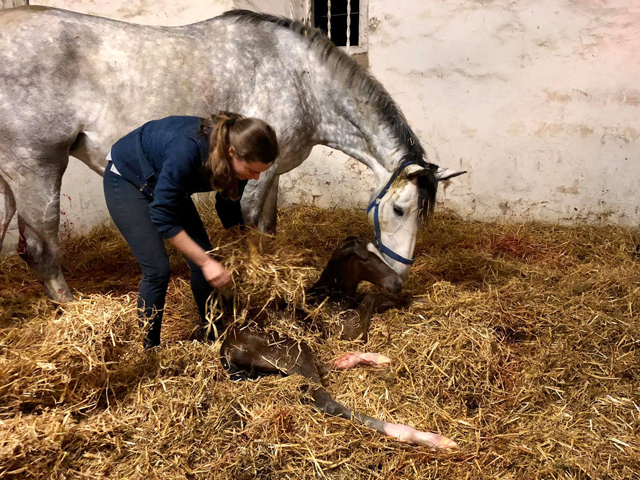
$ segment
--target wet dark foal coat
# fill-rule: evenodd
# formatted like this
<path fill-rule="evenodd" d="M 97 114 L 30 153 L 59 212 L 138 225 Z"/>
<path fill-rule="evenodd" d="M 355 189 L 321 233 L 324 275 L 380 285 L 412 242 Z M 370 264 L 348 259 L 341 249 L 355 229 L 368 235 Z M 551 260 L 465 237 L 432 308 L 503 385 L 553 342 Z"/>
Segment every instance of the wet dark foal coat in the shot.
<path fill-rule="evenodd" d="M 447 439 L 441 444 L 442 436 L 425 432 L 418 432 L 406 426 L 391 424 L 353 411 L 335 401 L 325 389 L 322 382 L 323 370 L 317 363 L 312 350 L 307 344 L 277 333 L 265 331 L 269 321 L 268 313 L 264 309 L 249 312 L 250 321 L 242 327 L 230 326 L 221 348 L 221 359 L 226 368 L 233 372 L 245 371 L 252 377 L 267 373 L 298 374 L 308 378 L 315 386 L 312 390 L 313 403 L 316 408 L 325 413 L 347 419 L 353 419 L 383 434 L 393 436 L 403 441 L 425 445 L 438 449 L 451 449 L 455 443 Z M 340 338 L 352 339 L 366 337 L 371 315 L 378 310 L 395 306 L 397 301 L 385 295 L 366 295 L 359 305 L 355 297 L 357 286 L 362 281 L 368 281 L 383 288 L 389 293 L 398 293 L 403 281 L 379 256 L 368 249 L 367 243 L 354 237 L 349 237 L 337 248 L 320 278 L 308 292 L 319 301 L 324 301 L 331 309 L 340 310 L 356 308 L 344 320 Z"/>
<path fill-rule="evenodd" d="M 367 242 L 355 237 L 349 237 L 342 242 L 335 251 L 319 279 L 307 292 L 313 303 L 321 304 L 332 313 L 346 313 L 341 317 L 340 338 L 345 340 L 366 339 L 371 316 L 376 312 L 405 301 L 380 294 L 368 294 L 359 302 L 356 297 L 357 285 L 365 280 L 384 289 L 389 293 L 399 293 L 403 280 L 378 255 L 368 250 Z M 255 373 L 271 373 L 279 371 L 283 373 L 292 373 L 292 369 L 304 367 L 300 365 L 291 365 L 287 369 L 282 362 L 289 355 L 286 346 L 295 345 L 297 351 L 299 342 L 274 332 L 268 336 L 265 331 L 269 321 L 269 313 L 264 309 L 250 309 L 247 315 L 248 321 L 241 327 L 228 325 L 229 318 L 223 317 L 223 328 L 229 328 L 221 349 L 221 355 L 226 366 Z M 295 310 L 297 319 L 304 321 L 306 312 Z M 310 360 L 311 370 L 316 370 L 315 361 L 311 355 Z M 309 378 L 315 378 L 313 374 L 300 373 Z M 295 357 L 299 364 L 302 361 L 296 352 Z M 304 345 L 303 350 L 311 352 L 308 346 Z M 276 363 L 283 368 L 273 368 Z M 270 358 L 266 364 L 264 358 Z M 280 359 L 274 363 L 274 358 Z"/>
<path fill-rule="evenodd" d="M 374 251 L 367 243 L 356 237 L 348 237 L 336 249 L 317 282 L 307 291 L 307 295 L 318 304 L 324 302 L 324 309 L 332 314 L 342 313 L 340 321 L 340 339 L 353 340 L 360 338 L 367 340 L 371 315 L 384 309 L 402 305 L 404 301 L 398 298 L 394 299 L 382 294 L 369 294 L 359 300 L 356 294 L 358 286 L 363 280 L 385 289 L 389 294 L 397 294 L 402 289 L 402 280 Z"/>

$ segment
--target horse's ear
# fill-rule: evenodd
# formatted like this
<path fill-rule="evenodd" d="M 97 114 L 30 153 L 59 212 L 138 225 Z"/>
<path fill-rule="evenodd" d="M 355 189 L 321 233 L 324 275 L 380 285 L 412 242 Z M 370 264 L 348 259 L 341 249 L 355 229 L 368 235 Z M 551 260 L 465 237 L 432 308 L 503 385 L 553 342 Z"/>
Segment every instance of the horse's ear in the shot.
<path fill-rule="evenodd" d="M 420 168 L 418 169 L 407 173 L 407 179 L 411 181 L 419 177 L 425 176 L 429 174 L 429 170 L 425 168 Z"/>
<path fill-rule="evenodd" d="M 424 176 L 427 174 L 425 170 L 421 170 L 421 171 L 414 172 L 410 174 L 407 175 L 408 180 L 411 181 L 419 177 Z"/>
<path fill-rule="evenodd" d="M 438 168 L 435 174 L 436 178 L 438 182 L 447 180 L 467 173 L 467 171 L 457 171 L 444 167 L 442 168 Z"/>
<path fill-rule="evenodd" d="M 428 174 L 428 169 L 423 166 L 417 164 L 413 164 L 406 168 L 406 178 L 411 181 L 421 176 L 424 176 Z"/>

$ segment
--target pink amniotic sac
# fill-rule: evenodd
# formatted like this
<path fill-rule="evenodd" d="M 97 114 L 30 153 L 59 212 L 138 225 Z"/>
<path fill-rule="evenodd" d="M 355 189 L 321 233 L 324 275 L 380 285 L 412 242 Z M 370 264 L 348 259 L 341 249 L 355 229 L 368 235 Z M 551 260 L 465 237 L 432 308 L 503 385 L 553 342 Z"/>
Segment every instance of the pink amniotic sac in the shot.
<path fill-rule="evenodd" d="M 334 361 L 334 363 L 337 369 L 348 369 L 360 364 L 363 365 L 378 367 L 385 367 L 390 365 L 391 359 L 381 354 L 375 353 L 351 352 L 343 355 Z"/>
<path fill-rule="evenodd" d="M 385 423 L 384 430 L 385 434 L 401 442 L 428 447 L 438 451 L 453 451 L 459 448 L 456 442 L 446 437 L 436 433 L 420 431 L 405 425 L 389 423 Z M 378 353 L 360 352 L 353 352 L 342 355 L 333 362 L 337 369 L 345 369 L 352 368 L 358 365 L 364 365 L 382 368 L 390 366 L 391 362 L 390 358 Z"/>

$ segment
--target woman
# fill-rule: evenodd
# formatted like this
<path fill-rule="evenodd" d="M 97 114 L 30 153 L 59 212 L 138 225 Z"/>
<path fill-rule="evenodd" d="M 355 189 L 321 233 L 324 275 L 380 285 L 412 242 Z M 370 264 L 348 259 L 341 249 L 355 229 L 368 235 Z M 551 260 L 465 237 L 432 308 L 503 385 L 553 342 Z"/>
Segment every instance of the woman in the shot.
<path fill-rule="evenodd" d="M 191 288 L 202 319 L 206 320 L 206 301 L 213 287 L 221 288 L 232 280 L 225 267 L 205 253 L 212 248 L 207 234 L 191 197 L 194 192 L 217 191 L 216 209 L 225 227 L 241 222 L 239 200 L 247 180 L 257 178 L 272 165 L 278 154 L 277 139 L 273 129 L 262 120 L 222 111 L 208 120 L 196 117 L 176 116 L 150 122 L 128 134 L 113 145 L 104 177 L 104 188 L 107 206 L 113 220 L 130 247 L 143 272 L 139 290 L 138 311 L 142 324 L 151 323 L 144 345 L 148 348 L 159 345 L 161 325 L 166 293 L 170 277 L 169 261 L 163 239 L 167 240 L 184 254 L 191 270 Z"/>

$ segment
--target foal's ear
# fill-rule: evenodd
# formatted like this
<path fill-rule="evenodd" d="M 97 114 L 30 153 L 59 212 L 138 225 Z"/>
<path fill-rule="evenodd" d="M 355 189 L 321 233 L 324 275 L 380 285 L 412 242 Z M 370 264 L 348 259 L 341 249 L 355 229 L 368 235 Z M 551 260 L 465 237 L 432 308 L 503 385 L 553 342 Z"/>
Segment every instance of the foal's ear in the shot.
<path fill-rule="evenodd" d="M 355 236 L 349 236 L 342 241 L 334 251 L 331 258 L 333 260 L 337 260 L 345 257 L 349 255 L 356 249 L 359 239 Z"/>

